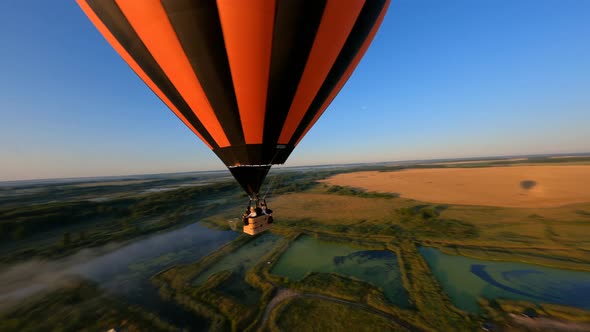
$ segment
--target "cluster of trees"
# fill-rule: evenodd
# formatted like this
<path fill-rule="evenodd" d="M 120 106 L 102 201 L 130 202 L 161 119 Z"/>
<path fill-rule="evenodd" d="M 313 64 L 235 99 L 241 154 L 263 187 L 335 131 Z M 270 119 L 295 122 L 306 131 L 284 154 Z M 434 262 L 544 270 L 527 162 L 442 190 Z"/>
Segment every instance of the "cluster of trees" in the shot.
<path fill-rule="evenodd" d="M 324 299 L 301 297 L 294 297 L 282 303 L 273 312 L 269 321 L 268 330 L 273 332 L 278 331 L 368 331 L 397 331 L 404 332 L 413 330 L 401 325 L 397 324 L 388 317 L 382 314 L 381 315 L 362 307 L 358 307 L 352 304 L 337 302 Z"/>
<path fill-rule="evenodd" d="M 304 277 L 301 281 L 287 282 L 288 287 L 299 291 L 305 293 L 320 294 L 349 301 L 363 303 L 366 298 L 371 292 L 375 291 L 380 292 L 375 287 L 363 281 L 350 279 L 350 278 L 331 273 L 319 273 L 313 272 Z"/>
<path fill-rule="evenodd" d="M 229 195 L 238 193 L 238 186 L 233 183 L 225 183 L 204 186 L 185 188 L 162 192 L 142 195 L 131 198 L 114 199 L 102 202 L 80 201 L 50 203 L 35 205 L 25 205 L 17 207 L 8 207 L 0 208 L 0 239 L 21 239 L 33 234 L 59 228 L 70 225 L 100 219 L 107 220 L 136 219 L 161 215 L 173 212 L 198 203 L 202 199 L 221 194 Z"/>
<path fill-rule="evenodd" d="M 309 171 L 305 172 L 287 172 L 268 176 L 265 182 L 265 186 L 261 189 L 261 193 L 269 192 L 272 196 L 272 194 L 276 195 L 288 193 L 301 192 L 309 189 L 318 184 L 318 180 L 324 179 L 341 172 L 333 171 Z"/>
<path fill-rule="evenodd" d="M 211 202 L 216 199 L 234 196 L 237 198 L 241 190 L 234 182 L 228 182 L 203 186 L 183 188 L 169 191 L 145 194 L 127 198 L 122 198 L 99 202 L 85 201 L 57 202 L 34 205 L 10 206 L 0 207 L 0 241 L 12 242 L 20 240 L 20 249 L 14 250 L 0 259 L 7 262 L 33 256 L 54 257 L 63 256 L 83 247 L 102 245 L 113 240 L 124 240 L 168 228 L 227 208 L 226 204 Z M 40 234 L 42 234 L 43 245 L 35 245 Z"/>
<path fill-rule="evenodd" d="M 137 307 L 126 304 L 104 293 L 92 282 L 81 280 L 69 280 L 67 285 L 42 297 L 26 303 L 0 315 L 0 331 L 106 331 L 112 329 L 119 331 L 175 331 L 174 327 L 164 322 L 152 313 L 147 312 Z"/>
<path fill-rule="evenodd" d="M 418 237 L 434 238 L 438 238 L 442 237 L 447 238 L 451 237 L 457 239 L 461 239 L 474 238 L 479 236 L 479 230 L 474 224 L 460 220 L 441 218 L 441 212 L 449 207 L 445 205 L 416 205 L 414 206 L 401 208 L 397 209 L 397 213 L 400 217 L 402 228 Z"/>
<path fill-rule="evenodd" d="M 442 211 L 446 210 L 449 207 L 446 205 L 436 205 L 420 204 L 422 205 L 418 205 L 396 209 L 399 215 L 406 218 L 411 217 L 419 217 L 426 220 L 434 218 L 439 217 Z"/>
<path fill-rule="evenodd" d="M 336 193 L 334 194 L 353 196 L 364 198 L 383 198 L 387 199 L 396 198 L 400 196 L 398 193 L 390 193 L 372 192 L 368 192 L 362 189 L 355 188 L 335 185 L 328 188 L 327 191 L 329 193 Z"/>

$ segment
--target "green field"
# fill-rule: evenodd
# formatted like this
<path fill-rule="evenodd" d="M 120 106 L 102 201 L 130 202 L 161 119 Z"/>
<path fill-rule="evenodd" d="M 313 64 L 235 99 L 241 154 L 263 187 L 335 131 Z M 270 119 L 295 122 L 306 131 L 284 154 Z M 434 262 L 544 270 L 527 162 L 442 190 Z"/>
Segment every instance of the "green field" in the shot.
<path fill-rule="evenodd" d="M 395 323 L 389 318 L 348 304 L 314 298 L 296 298 L 275 309 L 272 319 L 273 324 L 269 328 L 270 331 L 370 331 L 409 331 L 409 330 Z"/>

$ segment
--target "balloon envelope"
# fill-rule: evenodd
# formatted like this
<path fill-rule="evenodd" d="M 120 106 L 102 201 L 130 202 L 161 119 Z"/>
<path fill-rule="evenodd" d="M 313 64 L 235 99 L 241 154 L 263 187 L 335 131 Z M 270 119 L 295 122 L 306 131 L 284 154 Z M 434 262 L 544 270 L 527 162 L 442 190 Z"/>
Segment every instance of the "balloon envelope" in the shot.
<path fill-rule="evenodd" d="M 375 35 L 389 5 L 388 0 L 142 0 L 76 0 L 80 6 L 100 32 L 137 74 L 170 109 L 221 159 L 249 195 L 257 194 L 271 165 L 284 163 L 295 147 L 322 114 L 353 72 Z"/>

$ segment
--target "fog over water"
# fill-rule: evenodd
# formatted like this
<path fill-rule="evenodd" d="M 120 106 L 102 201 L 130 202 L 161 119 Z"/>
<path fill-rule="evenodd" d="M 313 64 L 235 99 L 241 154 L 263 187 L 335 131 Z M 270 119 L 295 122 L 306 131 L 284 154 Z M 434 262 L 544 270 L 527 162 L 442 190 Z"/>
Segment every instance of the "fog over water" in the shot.
<path fill-rule="evenodd" d="M 157 234 L 129 244 L 109 244 L 98 248 L 84 249 L 73 255 L 62 259 L 49 261 L 33 260 L 13 265 L 3 269 L 0 273 L 0 310 L 4 310 L 18 304 L 26 297 L 58 287 L 70 276 L 80 276 L 97 282 L 108 289 L 117 293 L 128 294 L 137 291 L 136 287 L 141 287 L 141 280 L 146 280 L 155 273 L 170 266 L 196 260 L 208 254 L 237 237 L 237 232 L 213 230 L 195 223 L 185 227 L 161 234 Z"/>

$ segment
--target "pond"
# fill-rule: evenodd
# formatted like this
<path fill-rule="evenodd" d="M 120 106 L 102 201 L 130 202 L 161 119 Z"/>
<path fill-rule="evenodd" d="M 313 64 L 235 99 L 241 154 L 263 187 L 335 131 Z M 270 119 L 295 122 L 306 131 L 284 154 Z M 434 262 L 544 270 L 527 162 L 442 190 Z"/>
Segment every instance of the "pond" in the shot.
<path fill-rule="evenodd" d="M 480 309 L 477 303 L 477 297 L 483 297 L 489 299 L 495 299 L 499 298 L 517 300 L 524 300 L 536 303 L 552 303 L 590 309 L 590 272 L 584 272 L 551 268 L 521 263 L 488 261 L 459 256 L 448 255 L 435 248 L 428 248 L 422 247 L 420 251 L 440 284 L 455 305 L 462 310 L 478 313 Z"/>
<path fill-rule="evenodd" d="M 386 250 L 368 250 L 339 243 L 324 241 L 308 236 L 301 236 L 282 255 L 271 271 L 274 274 L 287 277 L 295 281 L 303 279 L 310 272 L 334 273 L 364 281 L 381 289 L 388 300 L 392 303 L 401 307 L 409 307 L 408 296 L 403 286 L 397 256 L 393 252 Z"/>
<path fill-rule="evenodd" d="M 254 266 L 261 258 L 272 250 L 272 249 L 282 237 L 268 232 L 250 241 L 235 251 L 225 256 L 201 273 L 194 282 L 195 284 L 199 285 L 206 281 L 210 276 L 218 272 L 228 270 L 236 273 L 241 276 L 243 276 L 247 270 Z"/>

